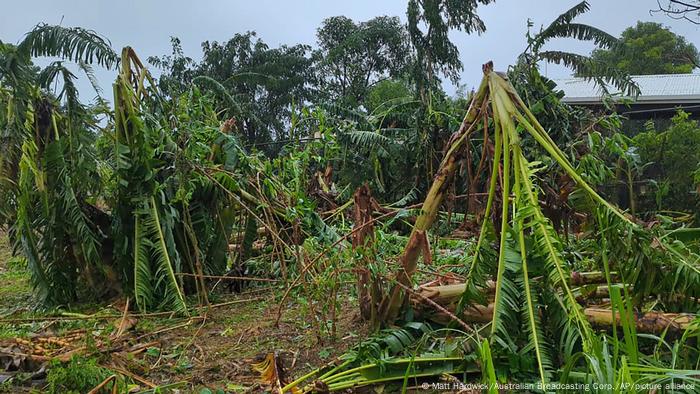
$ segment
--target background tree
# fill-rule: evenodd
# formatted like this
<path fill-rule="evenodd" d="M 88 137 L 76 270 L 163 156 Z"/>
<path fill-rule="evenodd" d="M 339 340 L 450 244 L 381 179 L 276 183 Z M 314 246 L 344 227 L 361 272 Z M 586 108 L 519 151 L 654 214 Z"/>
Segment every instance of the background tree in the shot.
<path fill-rule="evenodd" d="M 481 33 L 486 30 L 484 22 L 476 13 L 478 4 L 489 4 L 493 0 L 409 0 L 407 12 L 409 37 L 415 52 L 416 60 L 412 73 L 422 100 L 426 101 L 427 89 L 439 87 L 438 72 L 455 83 L 459 80 L 459 73 L 463 68 L 457 47 L 449 39 L 448 34 L 453 28 L 470 34 L 474 32 Z"/>
<path fill-rule="evenodd" d="M 416 99 L 422 106 L 414 113 L 413 120 L 414 140 L 420 148 L 415 154 L 416 162 L 414 173 L 418 174 L 415 179 L 415 186 L 420 189 L 426 188 L 442 156 L 441 151 L 446 141 L 454 131 L 453 124 L 459 124 L 459 120 L 444 115 L 451 112 L 442 111 L 452 104 L 442 89 L 440 77 L 444 77 L 456 84 L 459 80 L 459 75 L 463 68 L 456 45 L 449 40 L 449 33 L 453 30 L 463 31 L 468 34 L 485 32 L 486 28 L 484 22 L 477 14 L 478 4 L 488 5 L 492 0 L 409 0 L 407 10 L 407 28 L 414 58 L 409 74 L 410 79 L 414 86 Z"/>
<path fill-rule="evenodd" d="M 670 126 L 665 130 L 657 130 L 651 122 L 647 124 L 647 130 L 633 137 L 633 142 L 637 149 L 641 162 L 649 164 L 644 168 L 644 176 L 652 180 L 651 184 L 653 193 L 648 193 L 647 199 L 656 201 L 641 201 L 641 205 L 649 210 L 693 211 L 697 214 L 698 198 L 694 176 L 700 164 L 700 127 L 697 121 L 690 119 L 688 113 L 680 111 L 673 118 Z"/>
<path fill-rule="evenodd" d="M 631 75 L 664 74 L 689 73 L 698 66 L 698 51 L 692 43 L 688 43 L 685 38 L 672 32 L 667 28 L 658 23 L 640 21 L 633 27 L 627 28 L 620 37 L 621 46 L 615 48 L 594 50 L 591 56 L 596 61 L 608 65 Z"/>
<path fill-rule="evenodd" d="M 185 92 L 195 76 L 195 69 L 196 63 L 191 57 L 185 56 L 180 39 L 176 37 L 171 37 L 171 55 L 164 55 L 160 57 L 151 56 L 146 60 L 151 64 L 160 69 L 164 70 L 159 79 L 159 86 L 164 93 L 174 97 Z"/>
<path fill-rule="evenodd" d="M 202 45 L 203 55 L 202 61 L 195 65 L 187 58 L 182 55 L 178 39 L 173 39 L 173 56 L 148 59 L 151 63 L 162 68 L 164 72 L 160 80 L 174 92 L 188 85 L 189 81 L 205 86 L 216 93 L 219 108 L 226 110 L 226 116 L 235 119 L 235 127 L 248 144 L 263 146 L 268 153 L 275 150 L 267 144 L 276 139 L 286 139 L 293 105 L 305 103 L 313 95 L 312 82 L 314 75 L 312 60 L 310 56 L 310 47 L 306 45 L 283 46 L 271 48 L 255 35 L 255 31 L 242 34 L 237 34 L 225 43 L 205 41 Z"/>
<path fill-rule="evenodd" d="M 408 43 L 405 28 L 397 17 L 380 16 L 365 22 L 356 23 L 346 16 L 335 16 L 324 20 L 317 32 L 317 42 L 320 49 L 315 54 L 318 64 L 320 86 L 330 100 L 355 105 L 362 104 L 371 87 L 382 81 L 399 76 L 404 70 L 407 64 Z"/>

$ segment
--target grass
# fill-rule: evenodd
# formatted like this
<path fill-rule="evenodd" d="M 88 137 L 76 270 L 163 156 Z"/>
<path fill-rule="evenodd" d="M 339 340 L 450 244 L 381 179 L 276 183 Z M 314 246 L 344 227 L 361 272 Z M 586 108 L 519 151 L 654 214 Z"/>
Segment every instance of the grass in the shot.
<path fill-rule="evenodd" d="M 32 296 L 32 292 L 25 260 L 19 257 L 13 257 L 9 240 L 5 232 L 0 232 L 0 282 L 3 286 L 0 286 L 0 317 L 19 308 L 31 306 Z"/>
<path fill-rule="evenodd" d="M 77 394 L 87 392 L 111 375 L 111 371 L 98 365 L 95 359 L 74 358 L 70 362 L 63 364 L 53 362 L 47 374 L 48 393 L 56 393 Z M 117 385 L 123 393 L 126 387 L 122 379 L 117 379 Z M 113 383 L 106 387 L 110 388 Z"/>

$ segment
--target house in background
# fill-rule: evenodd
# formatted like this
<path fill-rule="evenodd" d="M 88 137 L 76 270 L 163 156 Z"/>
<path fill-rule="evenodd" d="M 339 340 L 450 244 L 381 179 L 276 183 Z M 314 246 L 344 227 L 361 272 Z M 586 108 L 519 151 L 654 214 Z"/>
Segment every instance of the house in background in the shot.
<path fill-rule="evenodd" d="M 692 119 L 700 120 L 700 74 L 667 74 L 663 75 L 645 75 L 631 76 L 638 85 L 642 94 L 635 98 L 623 96 L 613 88 L 608 88 L 611 95 L 608 102 L 613 104 L 617 112 L 629 119 L 624 128 L 626 132 L 636 134 L 646 121 L 652 120 L 659 127 L 664 127 L 679 109 L 689 113 Z M 604 98 L 602 89 L 592 81 L 588 81 L 582 78 L 553 79 L 564 94 L 562 101 L 570 105 L 587 107 L 595 111 L 605 111 L 606 107 L 603 102 Z"/>

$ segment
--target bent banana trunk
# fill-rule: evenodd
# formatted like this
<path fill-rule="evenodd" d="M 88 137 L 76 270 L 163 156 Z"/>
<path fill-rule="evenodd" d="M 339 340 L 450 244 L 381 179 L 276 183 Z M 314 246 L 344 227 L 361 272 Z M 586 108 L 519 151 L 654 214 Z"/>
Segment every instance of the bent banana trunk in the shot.
<path fill-rule="evenodd" d="M 483 114 L 484 102 L 488 88 L 487 78 L 484 78 L 478 90 L 474 95 L 466 115 L 459 129 L 452 137 L 447 146 L 447 150 L 423 204 L 415 225 L 400 259 L 401 267 L 395 278 L 401 284 L 408 287 L 412 287 L 411 279 L 416 270 L 418 260 L 425 250 L 429 250 L 428 245 L 427 231 L 432 225 L 442 202 L 449 183 L 461 158 L 459 152 L 467 136 L 474 131 L 480 118 Z M 397 317 L 404 300 L 405 290 L 399 285 L 394 285 L 387 297 L 383 300 L 380 310 L 383 324 L 391 324 Z M 490 73 L 494 65 L 490 62 L 483 66 L 484 75 Z"/>

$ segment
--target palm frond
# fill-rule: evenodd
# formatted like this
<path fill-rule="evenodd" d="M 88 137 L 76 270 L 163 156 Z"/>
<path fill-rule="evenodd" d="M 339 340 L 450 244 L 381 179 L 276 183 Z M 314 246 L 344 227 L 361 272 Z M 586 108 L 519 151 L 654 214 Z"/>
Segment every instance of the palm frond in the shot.
<path fill-rule="evenodd" d="M 66 230 L 75 239 L 81 240 L 78 244 L 81 251 L 81 257 L 86 264 L 101 267 L 102 263 L 98 254 L 99 244 L 98 238 L 93 229 L 93 225 L 82 210 L 80 201 L 76 195 L 70 169 L 69 169 L 65 160 L 64 144 L 63 140 L 53 142 L 46 147 L 45 158 L 50 176 L 54 178 L 55 185 L 54 188 L 60 197 L 59 204 L 60 209 L 63 216 L 67 221 L 70 227 Z"/>
<path fill-rule="evenodd" d="M 142 312 L 148 310 L 154 299 L 153 289 L 152 285 L 153 281 L 153 273 L 151 269 L 148 250 L 150 249 L 150 242 L 146 236 L 142 217 L 143 213 L 134 212 L 133 260 L 134 278 L 134 297 L 138 306 Z"/>
<path fill-rule="evenodd" d="M 522 165 L 519 169 L 521 174 L 525 196 L 528 200 L 528 205 L 519 209 L 523 214 L 524 228 L 532 231 L 533 251 L 544 263 L 548 277 L 549 282 L 552 287 L 561 288 L 563 292 L 564 305 L 584 342 L 584 348 L 589 348 L 593 335 L 592 329 L 568 284 L 570 274 L 562 256 L 562 245 L 556 232 L 551 225 L 550 221 L 543 214 L 539 206 L 539 201 L 534 191 L 537 190 L 531 179 L 536 172 L 528 165 L 527 161 L 522 155 L 519 159 Z"/>
<path fill-rule="evenodd" d="M 559 26 L 570 23 L 574 19 L 578 16 L 583 14 L 589 10 L 590 6 L 587 1 L 582 1 L 569 9 L 565 12 L 559 15 L 549 26 Z"/>
<path fill-rule="evenodd" d="M 395 202 L 388 205 L 388 207 L 403 207 L 411 203 L 412 203 L 418 199 L 418 194 L 420 191 L 419 189 L 414 187 L 405 195 L 402 198 Z"/>
<path fill-rule="evenodd" d="M 163 291 L 163 300 L 161 304 L 165 306 L 171 307 L 180 312 L 187 313 L 187 307 L 181 290 L 175 275 L 175 266 L 171 258 L 171 253 L 176 253 L 176 251 L 168 247 L 168 242 L 163 230 L 161 218 L 155 198 L 151 196 L 148 215 L 144 222 L 149 236 L 152 240 L 152 245 L 151 256 L 155 265 L 154 276 L 155 283 L 154 287 Z"/>
<path fill-rule="evenodd" d="M 79 61 L 78 64 L 79 67 L 83 72 L 87 78 L 91 86 L 95 92 L 100 101 L 104 101 L 103 96 L 103 91 L 99 84 L 99 82 L 95 74 L 94 69 L 91 65 L 82 61 Z"/>
<path fill-rule="evenodd" d="M 572 38 L 583 41 L 592 41 L 596 46 L 604 48 L 610 48 L 619 45 L 619 40 L 614 36 L 598 28 L 589 25 L 578 23 L 569 23 L 560 27 L 560 29 L 551 31 L 551 38 Z"/>
<path fill-rule="evenodd" d="M 50 284 L 45 271 L 44 263 L 40 254 L 35 225 L 32 220 L 32 213 L 36 208 L 31 198 L 31 194 L 25 192 L 18 195 L 18 208 L 15 227 L 19 235 L 17 239 L 24 254 L 27 259 L 29 267 L 31 271 L 31 278 L 33 286 L 37 291 L 40 299 L 46 300 L 51 296 L 50 291 Z M 23 147 L 23 152 L 20 162 L 19 189 L 32 190 L 36 184 L 35 176 L 36 172 L 35 166 L 36 145 L 30 141 L 26 141 Z"/>
<path fill-rule="evenodd" d="M 519 285 L 513 280 L 520 274 L 522 263 L 519 250 L 514 244 L 512 230 L 508 229 L 502 232 L 503 237 L 502 248 L 499 253 L 498 274 L 496 281 L 496 294 L 494 300 L 494 307 L 491 325 L 491 337 L 492 343 L 498 343 L 504 350 L 515 352 L 517 347 L 515 338 L 520 331 L 520 322 L 522 299 L 523 294 Z"/>
<path fill-rule="evenodd" d="M 70 28 L 43 24 L 39 24 L 30 32 L 26 36 L 22 42 L 18 45 L 18 49 L 30 56 L 41 56 L 60 57 L 77 63 L 82 62 L 89 64 L 96 63 L 109 69 L 116 65 L 119 59 L 110 42 L 93 31 L 81 28 Z"/>
<path fill-rule="evenodd" d="M 608 93 L 608 84 L 612 85 L 625 95 L 635 97 L 640 94 L 639 86 L 632 80 L 630 76 L 621 72 L 613 67 L 593 61 L 590 57 L 573 53 L 560 51 L 544 51 L 539 53 L 539 59 L 552 63 L 563 65 L 571 69 L 578 75 L 588 80 L 593 80 L 604 92 Z"/>
<path fill-rule="evenodd" d="M 67 103 L 70 111 L 77 110 L 80 105 L 78 98 L 78 90 L 75 84 L 76 77 L 69 69 L 65 67 L 64 62 L 60 61 L 56 61 L 51 63 L 40 72 L 38 80 L 40 86 L 49 91 L 53 91 L 52 86 L 58 85 L 57 79 L 60 75 L 62 84 L 60 90 L 55 92 L 59 100 L 61 100 L 65 97 Z"/>
<path fill-rule="evenodd" d="M 519 208 L 528 203 L 523 194 L 521 189 L 523 185 L 520 171 L 515 170 L 515 203 L 516 207 L 514 219 L 518 240 L 518 247 L 520 251 L 520 261 L 522 276 L 521 284 L 526 301 L 526 305 L 523 309 L 524 320 L 528 322 L 526 330 L 528 331 L 530 339 L 530 346 L 535 350 L 538 366 L 538 370 L 543 388 L 551 378 L 553 367 L 550 354 L 551 345 L 545 339 L 546 337 L 543 332 L 540 316 L 540 310 L 537 309 L 539 304 L 537 294 L 532 291 L 528 263 L 527 250 L 524 229 L 525 218 Z M 520 146 L 514 146 L 514 166 L 517 170 L 522 164 L 520 160 Z"/>
<path fill-rule="evenodd" d="M 391 144 L 394 142 L 388 137 L 373 131 L 359 130 L 352 130 L 347 132 L 347 135 L 350 139 L 352 143 L 363 149 L 370 150 L 383 146 L 387 144 Z"/>
<path fill-rule="evenodd" d="M 530 45 L 533 52 L 538 53 L 545 43 L 551 39 L 558 37 L 570 37 L 570 32 L 567 26 L 578 16 L 583 14 L 588 11 L 590 7 L 587 1 L 582 1 L 565 12 L 561 14 L 545 28 L 533 37 Z"/>

